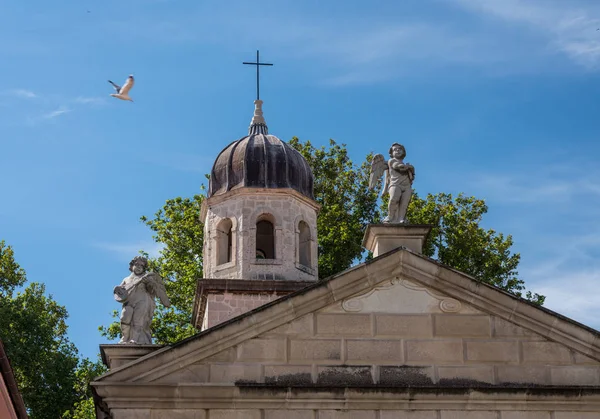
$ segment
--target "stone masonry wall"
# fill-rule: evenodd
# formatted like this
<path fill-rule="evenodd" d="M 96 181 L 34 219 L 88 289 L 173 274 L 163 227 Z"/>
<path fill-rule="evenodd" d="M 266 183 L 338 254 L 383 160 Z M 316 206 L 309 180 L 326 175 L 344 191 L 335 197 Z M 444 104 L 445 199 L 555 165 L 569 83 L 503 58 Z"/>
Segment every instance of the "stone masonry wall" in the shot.
<path fill-rule="evenodd" d="M 280 297 L 285 294 L 270 293 L 250 294 L 234 293 L 226 292 L 222 294 L 208 294 L 207 298 L 206 319 L 205 323 L 207 329 L 263 305 Z"/>
<path fill-rule="evenodd" d="M 400 386 L 437 384 L 448 386 L 481 385 L 511 386 L 515 384 L 536 385 L 561 385 L 600 386 L 600 367 L 598 362 L 577 353 L 557 343 L 552 342 L 499 318 L 486 315 L 460 315 L 438 314 L 410 315 L 386 314 L 344 314 L 314 313 L 301 318 L 188 367 L 193 375 L 179 374 L 163 377 L 160 381 L 191 382 L 234 383 L 238 381 L 287 385 L 336 384 Z"/>
<path fill-rule="evenodd" d="M 173 418 L 182 419 L 597 419 L 599 414 L 595 412 L 567 411 L 528 411 L 472 410 L 352 410 L 316 410 L 310 409 L 298 410 L 276 409 L 173 409 L 165 410 L 153 409 L 113 409 L 113 419 L 169 419 Z"/>
<path fill-rule="evenodd" d="M 204 278 L 212 278 L 277 280 L 316 281 L 318 277 L 317 264 L 317 214 L 315 208 L 290 193 L 256 190 L 252 190 L 246 193 L 237 193 L 218 203 L 210 205 L 207 211 L 204 234 Z M 262 215 L 274 221 L 275 235 L 275 259 L 256 259 L 256 223 Z M 232 219 L 234 239 L 232 261 L 228 263 L 217 265 L 217 227 L 224 218 Z M 311 238 L 311 266 L 306 267 L 299 264 L 298 251 L 298 223 L 304 220 L 310 228 Z"/>

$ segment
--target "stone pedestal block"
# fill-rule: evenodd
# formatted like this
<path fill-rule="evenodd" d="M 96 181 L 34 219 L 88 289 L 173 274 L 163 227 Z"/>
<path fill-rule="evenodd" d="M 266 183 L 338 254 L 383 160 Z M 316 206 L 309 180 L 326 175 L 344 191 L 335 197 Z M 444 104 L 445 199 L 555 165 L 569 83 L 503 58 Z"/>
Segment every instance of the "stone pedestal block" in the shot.
<path fill-rule="evenodd" d="M 400 247 L 405 247 L 417 253 L 422 253 L 422 249 L 425 241 L 433 226 L 429 225 L 393 224 L 370 224 L 367 227 L 363 240 L 363 246 L 372 252 L 374 257 L 376 257 Z"/>
<path fill-rule="evenodd" d="M 101 357 L 104 364 L 110 369 L 116 368 L 133 361 L 159 349 L 165 345 L 147 345 L 125 344 L 104 344 L 100 346 Z"/>

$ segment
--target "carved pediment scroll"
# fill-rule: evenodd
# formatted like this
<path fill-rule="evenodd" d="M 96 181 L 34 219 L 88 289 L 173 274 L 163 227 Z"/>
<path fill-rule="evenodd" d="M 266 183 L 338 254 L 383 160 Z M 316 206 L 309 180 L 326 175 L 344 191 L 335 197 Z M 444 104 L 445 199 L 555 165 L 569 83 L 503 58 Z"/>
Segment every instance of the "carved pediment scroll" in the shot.
<path fill-rule="evenodd" d="M 396 276 L 387 281 L 385 281 L 374 288 L 360 295 L 348 298 L 342 302 L 342 309 L 347 312 L 373 312 L 406 313 L 429 313 L 433 312 L 456 313 L 465 309 L 460 301 Z"/>

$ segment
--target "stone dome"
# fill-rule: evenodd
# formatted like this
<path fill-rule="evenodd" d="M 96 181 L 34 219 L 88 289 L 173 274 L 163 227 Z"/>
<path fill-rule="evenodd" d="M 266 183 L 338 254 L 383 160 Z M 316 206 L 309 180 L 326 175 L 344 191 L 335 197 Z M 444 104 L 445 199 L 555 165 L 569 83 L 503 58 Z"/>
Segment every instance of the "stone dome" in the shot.
<path fill-rule="evenodd" d="M 208 197 L 223 194 L 230 190 L 242 187 L 279 189 L 290 188 L 295 190 L 307 197 L 314 200 L 313 191 L 313 177 L 312 172 L 307 162 L 299 152 L 275 136 L 268 134 L 268 130 L 262 114 L 262 101 L 255 100 L 255 113 L 250 126 L 248 135 L 228 145 L 218 156 L 211 171 L 209 186 Z"/>

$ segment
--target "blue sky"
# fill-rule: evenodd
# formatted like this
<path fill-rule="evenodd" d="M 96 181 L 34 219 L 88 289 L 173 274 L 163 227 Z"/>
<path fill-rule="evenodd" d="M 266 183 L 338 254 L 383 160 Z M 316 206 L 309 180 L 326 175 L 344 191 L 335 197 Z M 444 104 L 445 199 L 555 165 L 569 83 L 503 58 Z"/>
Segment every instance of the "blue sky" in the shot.
<path fill-rule="evenodd" d="M 118 309 L 111 290 L 127 273 L 127 263 L 140 248 L 156 253 L 150 231 L 139 222 L 140 215 L 152 215 L 168 198 L 197 194 L 216 156 L 230 142 L 246 134 L 253 110 L 255 71 L 240 62 L 253 60 L 258 48 L 263 60 L 276 64 L 261 71 L 261 98 L 270 132 L 285 140 L 295 136 L 321 146 L 331 138 L 346 144 L 357 163 L 370 151 L 384 153 L 392 142 L 402 142 L 418 174 L 414 186 L 419 193 L 460 192 L 486 199 L 490 209 L 484 225 L 515 237 L 514 250 L 522 254 L 520 274 L 531 290 L 547 295 L 547 307 L 596 328 L 600 328 L 599 290 L 600 274 L 600 141 L 600 3 L 593 0 L 477 0 L 329 1 L 283 1 L 83 0 L 79 2 L 30 0 L 27 5 L 4 2 L 0 7 L 0 168 L 3 179 L 0 197 L 0 237 L 12 246 L 30 281 L 45 282 L 48 292 L 69 310 L 70 336 L 84 356 L 95 356 L 102 340 L 96 328 L 111 321 L 110 311 Z M 131 72 L 137 77 L 130 104 L 112 98 L 107 78 L 121 84 Z"/>

